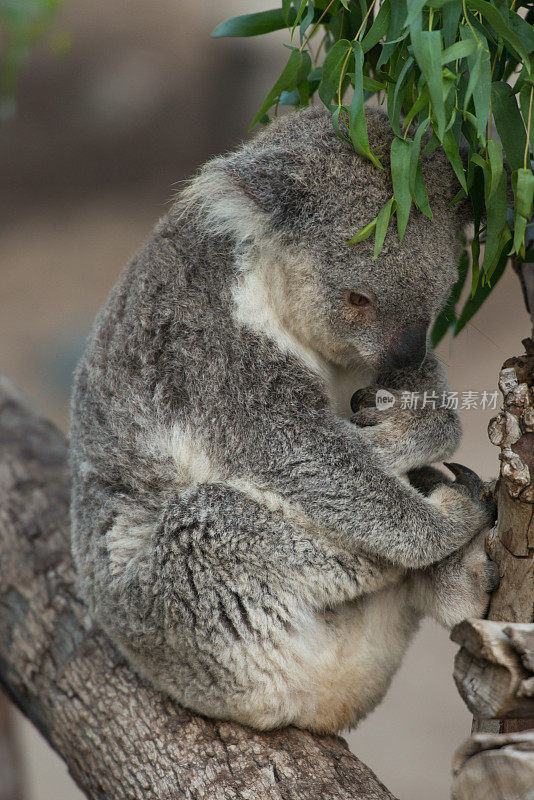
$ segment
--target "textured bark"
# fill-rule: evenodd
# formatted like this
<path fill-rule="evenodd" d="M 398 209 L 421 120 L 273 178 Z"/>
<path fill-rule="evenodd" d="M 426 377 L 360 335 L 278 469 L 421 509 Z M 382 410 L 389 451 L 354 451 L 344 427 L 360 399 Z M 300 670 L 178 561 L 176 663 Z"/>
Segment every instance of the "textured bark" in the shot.
<path fill-rule="evenodd" d="M 534 623 L 534 371 L 534 343 L 529 339 L 524 341 L 526 355 L 506 360 L 500 373 L 499 386 L 504 396 L 504 410 L 490 422 L 489 433 L 491 442 L 500 447 L 501 470 L 496 492 L 499 514 L 497 527 L 489 542 L 489 554 L 500 566 L 501 584 L 492 597 L 488 616 L 490 620 L 523 623 Z M 491 723 L 474 722 L 473 730 L 492 732 L 498 730 L 502 733 L 525 730 L 534 727 L 534 718 L 518 720 L 503 720 L 498 727 Z"/>
<path fill-rule="evenodd" d="M 478 734 L 467 741 L 456 753 L 453 764 L 452 800 L 534 800 L 534 731 L 531 732 L 499 735 Z"/>
<path fill-rule="evenodd" d="M 65 440 L 51 424 L 33 414 L 5 380 L 0 379 L 0 680 L 12 698 L 66 762 L 74 781 L 94 800 L 206 798 L 213 800 L 318 800 L 395 800 L 369 769 L 353 756 L 339 737 L 318 737 L 293 728 L 261 734 L 234 724 L 211 721 L 191 714 L 142 682 L 123 661 L 104 634 L 93 625 L 84 606 L 76 594 L 75 575 L 68 544 L 70 483 Z"/>
<path fill-rule="evenodd" d="M 462 646 L 455 660 L 454 679 L 462 697 L 475 717 L 485 719 L 534 718 L 534 624 L 512 624 L 473 619 L 465 621 L 456 626 L 451 635 L 451 639 Z"/>

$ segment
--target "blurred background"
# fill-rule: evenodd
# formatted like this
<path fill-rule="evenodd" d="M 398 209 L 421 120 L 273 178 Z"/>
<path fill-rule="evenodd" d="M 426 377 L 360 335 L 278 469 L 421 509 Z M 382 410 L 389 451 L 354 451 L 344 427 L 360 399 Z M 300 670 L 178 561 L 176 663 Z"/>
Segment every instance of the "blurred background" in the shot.
<path fill-rule="evenodd" d="M 18 112 L 13 120 L 0 123 L 0 369 L 22 388 L 38 408 L 66 432 L 71 376 L 93 318 L 122 269 L 166 210 L 180 183 L 206 159 L 244 139 L 251 118 L 285 62 L 280 46 L 285 33 L 257 40 L 210 40 L 209 33 L 226 17 L 266 7 L 257 0 L 127 0 L 67 0 L 53 28 L 61 47 L 39 46 L 22 72 L 18 93 Z M 348 737 L 351 748 L 401 800 L 446 800 L 449 796 L 451 756 L 470 731 L 470 718 L 452 684 L 452 664 L 455 651 L 447 632 L 426 621 L 382 705 Z M 478 393 L 477 407 L 462 411 L 466 436 L 457 458 L 489 478 L 498 472 L 497 451 L 487 441 L 486 426 L 494 411 L 480 408 L 481 392 L 494 392 L 498 370 L 505 358 L 519 351 L 530 329 L 516 277 L 510 269 L 478 315 L 457 340 L 442 342 L 438 352 L 447 366 L 452 390 Z M 74 800 L 82 796 L 69 777 L 65 766 L 29 723 L 12 712 L 25 800 Z M 0 752 L 0 800 L 14 800 L 9 787 L 13 755 Z"/>

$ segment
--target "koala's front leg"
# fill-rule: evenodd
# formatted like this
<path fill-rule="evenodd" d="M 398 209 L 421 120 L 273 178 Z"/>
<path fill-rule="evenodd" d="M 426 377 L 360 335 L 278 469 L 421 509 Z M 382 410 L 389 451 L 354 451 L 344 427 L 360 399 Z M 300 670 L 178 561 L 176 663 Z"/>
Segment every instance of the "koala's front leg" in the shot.
<path fill-rule="evenodd" d="M 426 568 L 414 571 L 410 577 L 413 604 L 418 612 L 430 616 L 449 629 L 465 618 L 472 617 L 482 618 L 486 615 L 491 593 L 497 588 L 499 581 L 499 571 L 497 565 L 489 558 L 486 547 L 487 539 L 490 534 L 486 529 L 446 558 Z M 439 486 L 448 487 L 452 483 L 441 472 L 431 467 L 426 467 L 408 474 L 411 484 L 424 493 L 439 490 Z M 449 468 L 459 477 L 468 483 L 472 494 L 485 497 L 487 502 L 491 504 L 492 485 L 481 481 L 472 471 L 452 463 Z"/>
<path fill-rule="evenodd" d="M 462 431 L 459 417 L 455 409 L 447 408 L 445 401 L 448 391 L 448 385 L 442 368 L 434 354 L 429 353 L 420 368 L 379 374 L 376 384 L 356 392 L 352 402 L 354 414 L 350 420 L 362 429 L 362 433 L 379 452 L 386 464 L 396 472 L 403 473 L 426 464 L 449 458 L 459 445 Z M 389 408 L 377 407 L 377 392 L 385 388 L 394 401 Z"/>

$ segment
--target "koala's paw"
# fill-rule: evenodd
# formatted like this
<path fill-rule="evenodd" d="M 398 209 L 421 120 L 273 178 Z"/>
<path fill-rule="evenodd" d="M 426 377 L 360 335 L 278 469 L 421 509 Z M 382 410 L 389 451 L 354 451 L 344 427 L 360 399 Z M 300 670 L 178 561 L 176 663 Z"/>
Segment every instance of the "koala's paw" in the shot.
<path fill-rule="evenodd" d="M 496 519 L 496 506 L 491 493 L 484 482 L 470 469 L 458 464 L 446 464 L 456 477 L 455 483 L 439 486 L 429 496 L 430 501 L 438 506 L 440 510 L 450 523 L 449 528 L 452 532 L 451 550 L 455 550 L 460 546 L 468 542 L 482 531 L 493 527 Z"/>
<path fill-rule="evenodd" d="M 355 392 L 351 400 L 352 415 L 349 420 L 360 429 L 363 437 L 367 439 L 379 453 L 385 465 L 398 474 L 450 457 L 458 445 L 461 429 L 456 415 L 449 410 L 427 407 L 415 407 L 406 402 L 407 391 L 388 389 L 375 384 Z"/>
<path fill-rule="evenodd" d="M 487 532 L 483 532 L 466 545 L 443 561 L 431 568 L 434 597 L 434 616 L 445 626 L 449 628 L 469 617 L 482 618 L 486 615 L 491 593 L 499 586 L 499 571 L 497 565 L 489 559 L 486 549 Z"/>

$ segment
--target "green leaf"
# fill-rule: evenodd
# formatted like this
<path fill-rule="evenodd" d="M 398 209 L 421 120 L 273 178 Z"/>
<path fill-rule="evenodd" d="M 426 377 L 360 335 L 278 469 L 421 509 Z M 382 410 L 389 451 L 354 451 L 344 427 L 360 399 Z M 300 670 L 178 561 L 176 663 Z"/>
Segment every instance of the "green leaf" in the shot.
<path fill-rule="evenodd" d="M 407 12 L 406 4 L 406 0 L 394 0 L 392 4 L 390 1 L 390 20 L 389 27 L 387 32 L 390 43 L 386 43 L 383 47 L 377 63 L 377 70 L 389 60 L 395 47 L 394 41 L 400 36 L 403 28 Z"/>
<path fill-rule="evenodd" d="M 374 47 L 386 34 L 389 28 L 391 15 L 390 0 L 384 0 L 373 23 L 373 24 L 361 42 L 364 54 Z"/>
<path fill-rule="evenodd" d="M 296 14 L 291 31 L 291 39 L 292 41 L 296 27 L 300 21 L 305 10 L 307 4 L 307 0 L 301 0 L 300 6 Z"/>
<path fill-rule="evenodd" d="M 350 108 L 350 112 L 349 135 L 355 149 L 359 154 L 370 159 L 378 168 L 383 168 L 379 160 L 371 150 L 369 144 L 364 108 L 363 77 L 363 66 L 364 56 L 361 43 L 357 42 L 353 42 L 353 50 L 355 62 L 354 92 Z"/>
<path fill-rule="evenodd" d="M 448 130 L 444 135 L 442 143 L 445 152 L 461 185 L 463 190 L 467 193 L 467 186 L 464 169 L 457 142 L 451 130 Z"/>
<path fill-rule="evenodd" d="M 313 2 L 311 0 L 308 4 L 308 10 L 306 15 L 302 21 L 300 25 L 300 38 L 302 43 L 307 29 L 312 24 L 314 17 L 314 11 L 315 11 Z"/>
<path fill-rule="evenodd" d="M 388 114 L 392 128 L 397 136 L 401 136 L 400 123 L 400 117 L 407 79 L 414 63 L 414 59 L 408 56 L 398 76 L 396 83 L 392 87 L 388 86 Z M 390 104 L 390 97 L 392 97 L 392 101 Z"/>
<path fill-rule="evenodd" d="M 363 78 L 363 87 L 365 91 L 374 92 L 380 91 L 386 89 L 386 84 L 378 81 L 374 79 L 368 77 L 364 75 Z"/>
<path fill-rule="evenodd" d="M 475 50 L 475 44 L 474 40 L 462 40 L 454 43 L 442 53 L 441 61 L 442 65 L 446 64 L 452 61 L 463 58 L 472 54 Z"/>
<path fill-rule="evenodd" d="M 506 174 L 503 167 L 502 145 L 497 140 L 489 140 L 488 145 L 489 167 L 484 173 L 485 195 L 487 218 L 487 227 L 485 248 L 482 269 L 487 276 L 491 275 L 497 264 L 506 241 L 511 238 L 507 221 Z"/>
<path fill-rule="evenodd" d="M 500 180 L 504 170 L 503 165 L 504 162 L 502 144 L 498 141 L 493 139 L 488 141 L 487 148 L 489 164 L 489 192 L 487 195 L 487 199 L 491 199 L 499 189 Z"/>
<path fill-rule="evenodd" d="M 507 83 L 501 81 L 493 83 L 491 88 L 492 108 L 495 124 L 506 153 L 511 170 L 514 171 L 522 167 L 526 142 L 526 132 L 517 103 L 516 98 L 511 88 Z"/>
<path fill-rule="evenodd" d="M 509 27 L 518 37 L 524 44 L 530 54 L 534 51 L 534 30 L 531 23 L 528 22 L 515 12 L 509 9 L 507 22 Z"/>
<path fill-rule="evenodd" d="M 504 250 L 500 257 L 492 277 L 491 282 L 478 283 L 475 293 L 468 298 L 454 326 L 453 336 L 457 336 L 464 327 L 473 317 L 494 288 L 504 273 L 508 258 L 507 250 Z"/>
<path fill-rule="evenodd" d="M 471 29 L 466 26 L 461 26 L 460 33 L 464 41 L 472 41 L 476 46 L 474 52 L 467 57 L 470 75 L 469 81 L 464 102 L 464 111 L 468 110 L 469 100 L 473 97 L 475 106 L 477 125 L 477 133 L 479 137 L 484 131 L 488 123 L 491 93 L 491 67 L 488 44 L 481 33 L 478 37 L 478 43 L 474 38 Z"/>
<path fill-rule="evenodd" d="M 376 219 L 375 232 L 375 238 L 373 259 L 377 259 L 385 239 L 391 216 L 397 208 L 397 202 L 393 196 L 382 208 Z"/>
<path fill-rule="evenodd" d="M 433 219 L 433 214 L 431 209 L 424 179 L 419 159 L 421 139 L 429 124 L 430 120 L 428 117 L 419 125 L 415 135 L 411 150 L 410 167 L 410 192 L 417 207 L 431 220 Z"/>
<path fill-rule="evenodd" d="M 231 18 L 219 24 L 211 34 L 212 38 L 233 37 L 247 37 L 260 35 L 285 28 L 288 24 L 285 17 L 283 9 L 273 9 L 267 11 L 243 15 Z"/>
<path fill-rule="evenodd" d="M 456 39 L 458 24 L 462 11 L 461 0 L 456 0 L 447 4 L 443 7 L 442 14 L 443 23 L 442 28 L 443 43 L 446 48 L 450 47 Z"/>
<path fill-rule="evenodd" d="M 407 0 L 407 6 L 408 14 L 403 26 L 410 27 L 414 22 L 418 16 L 421 12 L 427 0 Z"/>
<path fill-rule="evenodd" d="M 411 123 L 415 116 L 421 112 L 423 108 L 427 105 L 429 100 L 429 96 L 428 87 L 424 85 L 419 95 L 415 101 L 412 107 L 409 111 L 404 120 L 404 128 L 406 129 Z"/>
<path fill-rule="evenodd" d="M 532 215 L 532 209 L 534 189 L 534 175 L 530 169 L 520 168 L 512 174 L 512 184 L 515 202 L 514 211 L 523 216 L 529 220 Z"/>
<path fill-rule="evenodd" d="M 514 229 L 513 252 L 523 255 L 525 251 L 524 242 L 526 227 L 532 216 L 532 209 L 534 194 L 534 175 L 530 169 L 520 168 L 512 174 L 512 187 L 514 195 Z"/>
<path fill-rule="evenodd" d="M 250 131 L 261 119 L 268 110 L 276 101 L 282 91 L 293 91 L 306 78 L 311 68 L 311 60 L 307 51 L 300 52 L 299 50 L 292 50 L 288 61 L 282 73 L 271 90 L 265 98 L 258 112 L 254 118 L 249 128 Z"/>
<path fill-rule="evenodd" d="M 291 0 L 282 0 L 282 12 L 286 28 L 292 24 L 290 20 L 291 20 L 291 16 L 292 6 Z"/>
<path fill-rule="evenodd" d="M 338 106 L 334 111 L 332 115 L 332 122 L 334 130 L 337 136 L 342 139 L 348 143 L 350 143 L 350 140 L 343 130 L 341 130 L 340 123 L 340 117 L 344 125 L 344 129 L 347 130 L 348 126 L 346 119 L 349 114 L 349 109 L 345 106 Z M 341 116 L 344 114 L 346 116 Z"/>
<path fill-rule="evenodd" d="M 509 28 L 506 23 L 499 10 L 490 3 L 485 0 L 467 0 L 468 5 L 481 13 L 497 34 L 504 40 L 508 47 L 514 51 L 524 63 L 530 73 L 529 51 L 528 46 L 524 44 L 520 37 Z"/>
<path fill-rule="evenodd" d="M 350 239 L 345 244 L 352 244 L 360 242 L 368 239 L 374 230 L 377 224 L 378 216 L 365 226 L 359 231 Z"/>
<path fill-rule="evenodd" d="M 441 62 L 442 55 L 441 44 L 441 36 L 439 31 L 422 31 L 417 27 L 417 23 L 413 24 L 410 30 L 415 57 L 428 85 L 433 112 L 437 123 L 437 133 L 441 141 L 445 132 L 446 123 Z"/>
<path fill-rule="evenodd" d="M 391 146 L 391 171 L 394 193 L 397 204 L 396 212 L 399 241 L 402 241 L 409 217 L 412 201 L 409 178 L 410 176 L 410 169 L 411 151 L 412 143 L 397 137 L 393 139 Z"/>
<path fill-rule="evenodd" d="M 522 87 L 520 94 L 520 100 L 521 110 L 525 126 L 530 129 L 529 134 L 529 141 L 531 149 L 534 151 L 534 109 L 533 94 L 534 90 L 532 86 L 526 85 Z M 530 117 L 530 127 L 529 124 L 529 115 Z"/>
<path fill-rule="evenodd" d="M 458 278 L 452 288 L 451 293 L 445 306 L 441 312 L 437 317 L 433 326 L 430 337 L 431 346 L 434 348 L 443 337 L 449 328 L 455 321 L 455 307 L 459 299 L 466 280 L 469 264 L 468 252 L 464 248 L 460 258 L 458 270 Z"/>
<path fill-rule="evenodd" d="M 318 90 L 319 96 L 322 102 L 327 106 L 331 103 L 333 97 L 337 94 L 341 72 L 346 60 L 347 54 L 352 48 L 351 42 L 346 39 L 341 39 L 330 48 L 323 64 L 322 78 Z"/>

